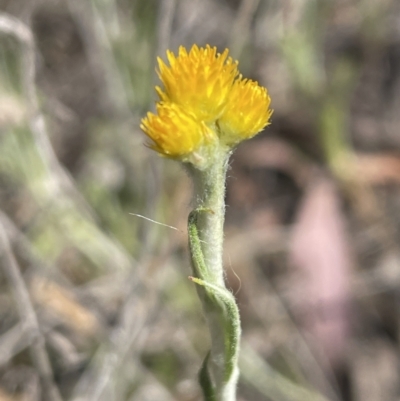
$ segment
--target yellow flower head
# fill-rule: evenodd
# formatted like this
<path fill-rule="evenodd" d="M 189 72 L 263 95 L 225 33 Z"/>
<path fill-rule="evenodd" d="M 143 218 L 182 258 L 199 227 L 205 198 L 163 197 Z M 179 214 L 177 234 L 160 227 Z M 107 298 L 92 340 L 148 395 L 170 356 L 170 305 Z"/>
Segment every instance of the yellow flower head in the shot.
<path fill-rule="evenodd" d="M 227 48 L 222 54 L 218 54 L 216 47 L 211 48 L 208 44 L 205 48 L 200 48 L 195 44 L 188 53 L 185 48 L 181 46 L 177 57 L 170 51 L 167 52 L 167 57 L 170 65 L 169 67 L 158 57 L 159 69 L 159 76 L 164 86 L 165 91 L 158 87 L 156 88 L 161 100 L 179 104 L 199 118 L 207 123 L 213 122 L 221 115 L 225 108 L 226 100 L 234 80 L 237 75 L 237 62 L 234 62 L 228 55 Z"/>
<path fill-rule="evenodd" d="M 238 77 L 237 62 L 228 57 L 228 49 L 221 54 L 217 53 L 217 49 L 208 45 L 203 49 L 195 45 L 188 51 L 181 46 L 176 57 L 171 51 L 167 52 L 169 67 L 159 58 L 159 76 L 165 88 L 156 87 L 160 100 L 157 104 L 157 114 L 149 113 L 142 121 L 141 128 L 152 141 L 149 146 L 161 154 L 168 157 L 191 163 L 197 168 L 202 170 L 213 164 L 215 158 L 228 153 L 230 149 L 241 141 L 250 138 L 258 133 L 268 124 L 272 111 L 270 107 L 270 98 L 266 89 L 260 86 L 257 82 Z"/>
<path fill-rule="evenodd" d="M 269 108 L 271 100 L 266 89 L 260 86 L 257 82 L 240 78 L 234 82 L 228 98 L 227 105 L 225 111 L 218 121 L 220 132 L 221 141 L 229 146 L 233 146 L 245 139 L 249 139 L 257 134 L 267 125 L 272 114 L 272 110 Z"/>
<path fill-rule="evenodd" d="M 149 112 L 142 122 L 140 127 L 152 141 L 148 146 L 167 157 L 182 159 L 182 161 L 190 161 L 192 154 L 196 159 L 196 152 L 204 145 L 208 145 L 215 141 L 216 137 L 215 133 L 202 122 L 198 120 L 179 105 L 172 103 L 161 102 L 157 104 L 157 115 Z"/>

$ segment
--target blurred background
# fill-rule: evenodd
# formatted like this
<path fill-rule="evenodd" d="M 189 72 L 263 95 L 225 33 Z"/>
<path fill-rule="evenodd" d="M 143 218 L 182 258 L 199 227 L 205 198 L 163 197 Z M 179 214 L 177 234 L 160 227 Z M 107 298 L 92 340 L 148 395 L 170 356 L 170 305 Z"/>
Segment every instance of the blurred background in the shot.
<path fill-rule="evenodd" d="M 191 207 L 191 183 L 180 165 L 150 151 L 139 128 L 140 119 L 155 106 L 156 56 L 165 57 L 165 50 L 209 44 L 222 51 L 228 46 L 243 75 L 269 88 L 274 112 L 271 125 L 255 138 L 240 145 L 233 155 L 228 175 L 225 255 L 226 279 L 241 309 L 243 340 L 238 401 L 388 401 L 400 399 L 399 361 L 400 306 L 400 2 L 391 0 L 0 0 L 0 401 L 155 401 L 192 401 L 201 399 L 196 375 L 209 346 L 208 334 L 193 284 L 186 278 L 190 273 L 187 245 L 186 220 Z M 162 226 L 131 214 L 141 215 L 173 227 Z"/>

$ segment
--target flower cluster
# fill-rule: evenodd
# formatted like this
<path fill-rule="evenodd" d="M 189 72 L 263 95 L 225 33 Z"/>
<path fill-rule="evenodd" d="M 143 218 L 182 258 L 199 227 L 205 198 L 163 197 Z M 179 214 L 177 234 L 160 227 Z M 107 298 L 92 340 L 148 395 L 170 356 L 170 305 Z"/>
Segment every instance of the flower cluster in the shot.
<path fill-rule="evenodd" d="M 157 114 L 149 112 L 141 124 L 141 128 L 151 140 L 149 146 L 161 154 L 194 164 L 198 168 L 205 168 L 219 148 L 228 151 L 241 141 L 252 137 L 262 130 L 269 122 L 272 112 L 268 92 L 256 82 L 242 78 L 237 69 L 237 62 L 228 57 L 228 49 L 221 54 L 217 53 L 217 48 L 207 45 L 204 49 L 194 45 L 188 53 L 184 47 L 180 47 L 178 57 L 168 50 L 167 55 L 169 66 L 158 58 L 159 68 L 158 74 L 163 84 L 163 88 L 155 87 L 160 99 L 157 105 Z"/>

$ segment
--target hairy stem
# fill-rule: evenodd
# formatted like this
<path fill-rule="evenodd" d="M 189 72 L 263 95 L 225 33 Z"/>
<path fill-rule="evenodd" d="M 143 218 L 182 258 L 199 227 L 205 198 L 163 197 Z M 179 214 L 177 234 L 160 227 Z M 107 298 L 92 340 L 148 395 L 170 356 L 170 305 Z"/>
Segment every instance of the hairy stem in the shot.
<path fill-rule="evenodd" d="M 211 350 L 207 356 L 200 373 L 200 381 L 206 401 L 236 401 L 236 386 L 238 375 L 237 361 L 239 352 L 240 332 L 240 321 L 238 309 L 234 298 L 230 291 L 225 288 L 222 258 L 223 246 L 223 229 L 225 209 L 224 197 L 225 193 L 225 179 L 229 154 L 223 154 L 205 171 L 192 171 L 195 185 L 195 200 L 196 208 L 189 214 L 189 241 L 194 278 L 191 280 L 197 284 L 198 293 L 202 303 L 211 338 Z"/>
<path fill-rule="evenodd" d="M 194 205 L 195 209 L 207 209 L 211 213 L 204 213 L 199 215 L 197 221 L 198 233 L 201 244 L 203 255 L 208 272 L 210 282 L 224 286 L 223 265 L 222 259 L 223 253 L 223 230 L 225 211 L 225 183 L 229 154 L 221 153 L 220 157 L 216 157 L 214 162 L 206 171 L 201 171 L 194 168 L 190 171 L 193 178 L 194 186 Z"/>

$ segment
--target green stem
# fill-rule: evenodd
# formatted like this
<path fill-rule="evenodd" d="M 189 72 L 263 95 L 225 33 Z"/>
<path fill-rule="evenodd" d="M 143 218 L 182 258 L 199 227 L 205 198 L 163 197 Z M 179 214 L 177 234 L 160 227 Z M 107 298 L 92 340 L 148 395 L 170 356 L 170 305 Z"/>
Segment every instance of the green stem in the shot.
<path fill-rule="evenodd" d="M 191 170 L 194 184 L 194 209 L 208 209 L 211 213 L 206 213 L 199 215 L 197 223 L 202 250 L 206 265 L 210 276 L 208 278 L 210 282 L 224 286 L 223 263 L 222 259 L 223 251 L 223 230 L 225 211 L 225 184 L 227 167 L 230 154 L 222 153 L 219 157 L 215 157 L 215 162 L 207 169 L 203 171 L 195 169 Z"/>
<path fill-rule="evenodd" d="M 189 240 L 194 278 L 191 280 L 198 285 L 197 290 L 202 303 L 211 338 L 211 350 L 204 363 L 200 373 L 200 381 L 206 401 L 235 401 L 238 372 L 237 364 L 238 360 L 240 337 L 240 321 L 238 309 L 234 298 L 230 291 L 226 289 L 224 282 L 224 274 L 222 257 L 223 253 L 223 229 L 225 209 L 225 180 L 229 156 L 229 153 L 222 153 L 206 171 L 192 170 L 195 187 L 195 209 L 189 214 Z"/>

